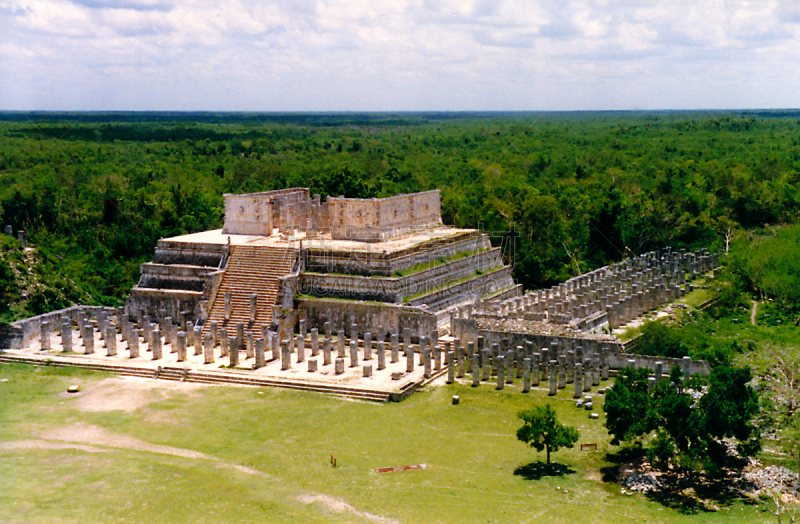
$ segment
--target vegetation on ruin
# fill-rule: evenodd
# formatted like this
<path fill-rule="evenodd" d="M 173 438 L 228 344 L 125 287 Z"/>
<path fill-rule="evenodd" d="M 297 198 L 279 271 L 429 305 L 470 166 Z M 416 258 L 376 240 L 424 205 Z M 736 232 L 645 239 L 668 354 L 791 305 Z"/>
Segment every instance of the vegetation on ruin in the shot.
<path fill-rule="evenodd" d="M 602 410 L 594 421 L 586 410 L 576 408 L 569 388 L 550 398 L 545 387 L 522 395 L 519 382 L 499 392 L 490 385 L 473 388 L 468 384 L 447 385 L 419 392 L 399 404 L 358 402 L 327 395 L 282 389 L 183 385 L 128 379 L 106 379 L 108 375 L 76 369 L 0 364 L 0 521 L 12 523 L 137 522 L 370 522 L 358 511 L 401 522 L 580 522 L 590 518 L 593 522 L 732 523 L 773 523 L 775 517 L 758 501 L 743 501 L 730 491 L 681 486 L 668 495 L 633 495 L 617 482 L 630 471 L 626 449 L 610 445 Z M 581 438 L 574 448 L 560 450 L 551 469 L 532 457 L 530 449 L 517 441 L 518 411 L 550 403 L 560 421 L 579 430 Z M 427 469 L 377 474 L 375 468 L 425 464 Z M 81 394 L 66 395 L 67 386 L 81 384 Z M 583 443 L 597 443 L 597 450 L 580 450 Z M 451 405 L 451 395 L 460 395 L 460 405 Z M 338 460 L 335 469 L 330 462 L 331 454 Z"/>
<path fill-rule="evenodd" d="M 726 248 L 747 229 L 795 221 L 800 201 L 800 112 L 645 113 L 316 115 L 108 114 L 7 113 L 0 116 L 0 224 L 26 230 L 41 259 L 49 261 L 47 274 L 57 281 L 74 283 L 76 293 L 61 293 L 70 300 L 112 305 L 121 303 L 138 277 L 138 264 L 151 259 L 157 238 L 221 227 L 223 217 L 222 194 L 306 186 L 314 193 L 366 197 L 441 188 L 444 222 L 460 227 L 483 227 L 514 265 L 514 277 L 528 289 L 548 286 L 626 256 L 666 246 Z M 31 297 L 14 295 L 14 319 L 34 313 Z M 43 307 L 57 309 L 59 301 L 46 299 Z"/>

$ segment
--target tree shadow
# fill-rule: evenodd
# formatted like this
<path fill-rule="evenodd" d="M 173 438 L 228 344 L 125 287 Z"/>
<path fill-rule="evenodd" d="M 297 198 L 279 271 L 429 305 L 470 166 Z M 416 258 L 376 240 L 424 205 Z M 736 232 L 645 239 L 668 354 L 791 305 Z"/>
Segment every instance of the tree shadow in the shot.
<path fill-rule="evenodd" d="M 557 477 L 576 473 L 577 471 L 566 465 L 553 462 L 548 465 L 541 461 L 536 461 L 519 467 L 514 470 L 514 475 L 520 476 L 526 480 L 539 480 L 544 477 Z"/>

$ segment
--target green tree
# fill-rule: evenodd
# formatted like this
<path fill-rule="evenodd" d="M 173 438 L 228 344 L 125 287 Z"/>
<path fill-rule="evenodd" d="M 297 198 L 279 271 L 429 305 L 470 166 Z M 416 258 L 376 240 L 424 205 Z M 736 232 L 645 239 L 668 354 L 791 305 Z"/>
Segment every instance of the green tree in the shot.
<path fill-rule="evenodd" d="M 630 367 L 623 369 L 614 386 L 606 392 L 604 407 L 607 428 L 612 436 L 612 444 L 618 445 L 622 441 L 635 441 L 655 433 L 650 450 L 651 461 L 655 466 L 666 468 L 670 462 L 686 470 L 714 470 L 725 454 L 715 452 L 722 449 L 722 438 L 735 438 L 738 442 L 737 449 L 742 456 L 751 456 L 760 450 L 760 435 L 752 422 L 759 410 L 757 395 L 750 385 L 751 369 L 717 365 L 708 377 L 694 376 L 684 384 L 678 366 L 673 367 L 669 380 L 663 379 L 652 388 L 648 388 L 649 370 L 645 368 L 635 369 Z"/>
<path fill-rule="evenodd" d="M 550 464 L 550 453 L 558 450 L 563 447 L 572 448 L 579 438 L 579 432 L 574 428 L 560 424 L 554 411 L 549 403 L 544 406 L 537 406 L 531 409 L 519 412 L 517 416 L 524 421 L 523 426 L 517 430 L 517 438 L 539 451 L 546 449 L 547 455 L 547 464 Z"/>

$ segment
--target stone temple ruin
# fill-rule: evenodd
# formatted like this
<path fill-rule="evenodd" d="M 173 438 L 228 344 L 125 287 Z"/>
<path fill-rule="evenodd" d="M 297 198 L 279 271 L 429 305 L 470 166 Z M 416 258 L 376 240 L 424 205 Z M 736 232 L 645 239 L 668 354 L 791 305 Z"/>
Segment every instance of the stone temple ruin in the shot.
<path fill-rule="evenodd" d="M 627 355 L 612 330 L 691 291 L 691 279 L 714 269 L 719 261 L 705 251 L 650 253 L 582 275 L 552 288 L 527 293 L 514 283 L 500 248 L 492 247 L 488 235 L 478 230 L 449 228 L 442 223 L 439 190 L 380 199 L 329 198 L 324 202 L 305 187 L 243 195 L 226 195 L 224 228 L 160 240 L 152 262 L 141 265 L 141 276 L 122 309 L 75 307 L 19 322 L 14 347 L 34 349 L 33 354 L 0 357 L 57 360 L 63 364 L 103 366 L 117 372 L 186 380 L 294 387 L 375 400 L 400 399 L 421 385 L 446 373 L 448 383 L 463 378 L 476 386 L 488 381 L 500 388 L 521 378 L 523 392 L 545 381 L 551 395 L 573 383 L 576 398 L 608 378 L 610 371 L 631 364 L 651 367 L 657 377 L 678 362 L 686 374 L 709 372 L 706 363 Z M 96 362 L 95 345 L 107 349 L 102 364 Z M 71 339 L 76 326 L 83 355 Z M 58 347 L 50 341 L 53 330 L 60 333 Z M 127 344 L 126 355 L 117 350 Z"/>

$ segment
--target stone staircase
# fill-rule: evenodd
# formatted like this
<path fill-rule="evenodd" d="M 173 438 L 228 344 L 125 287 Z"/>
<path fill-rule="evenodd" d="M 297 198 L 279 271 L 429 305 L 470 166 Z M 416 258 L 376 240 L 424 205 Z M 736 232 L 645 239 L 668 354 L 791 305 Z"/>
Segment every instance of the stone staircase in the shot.
<path fill-rule="evenodd" d="M 279 290 L 279 278 L 289 274 L 297 258 L 297 249 L 281 248 L 245 244 L 233 246 L 224 275 L 211 306 L 207 322 L 204 327 L 204 332 L 209 332 L 211 321 L 216 321 L 219 329 L 227 329 L 229 336 L 235 336 L 238 322 L 244 322 L 245 331 L 261 332 L 262 326 L 269 326 L 272 321 L 273 306 L 276 302 Z M 256 319 L 250 320 L 250 293 L 258 294 Z M 225 319 L 225 294 L 231 292 L 231 313 L 229 321 Z"/>

